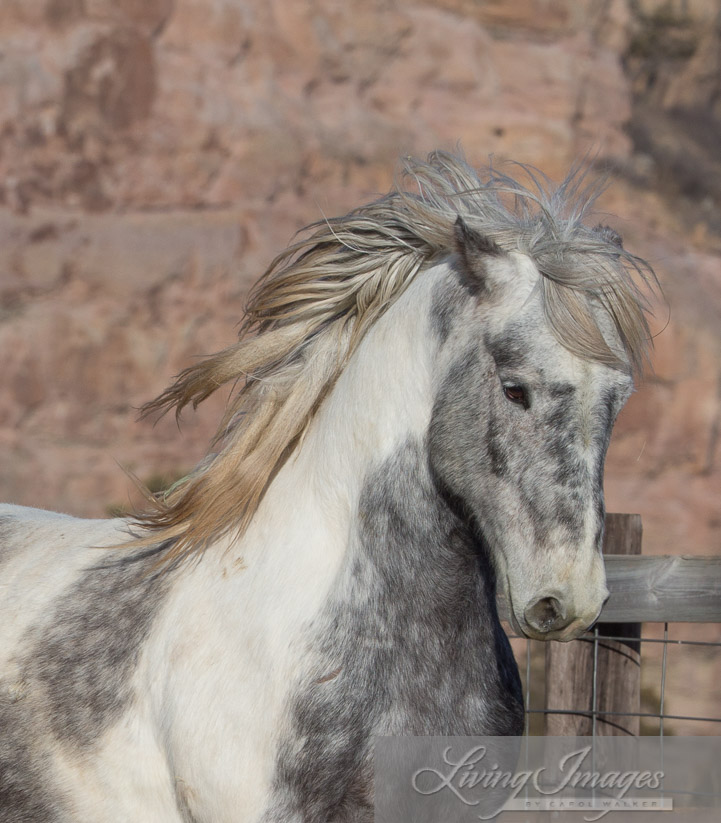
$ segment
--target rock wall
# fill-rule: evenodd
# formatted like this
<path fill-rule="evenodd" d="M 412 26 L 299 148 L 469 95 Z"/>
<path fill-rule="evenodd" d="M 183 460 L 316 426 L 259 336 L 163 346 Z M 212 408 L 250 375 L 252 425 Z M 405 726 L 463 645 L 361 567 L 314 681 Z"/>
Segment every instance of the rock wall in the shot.
<path fill-rule="evenodd" d="M 718 56 L 718 28 L 707 4 L 574 0 L 370 0 L 361 4 L 308 0 L 4 0 L 0 9 L 0 339 L 4 377 L 0 403 L 0 498 L 98 517 L 135 495 L 120 465 L 154 485 L 189 468 L 202 457 L 222 403 L 221 397 L 184 424 L 182 438 L 171 421 L 134 423 L 135 411 L 195 356 L 218 349 L 232 340 L 249 285 L 298 228 L 325 214 L 341 213 L 389 188 L 397 156 L 461 144 L 470 160 L 482 164 L 491 156 L 532 162 L 557 179 L 577 157 L 590 151 L 615 171 L 616 184 L 601 203 L 631 249 L 653 261 L 670 305 L 658 307 L 657 369 L 621 418 L 608 463 L 608 506 L 644 514 L 648 551 L 710 554 L 720 545 L 718 432 L 720 408 L 721 231 L 712 179 L 720 160 L 713 134 L 718 75 L 706 70 Z M 694 143 L 693 172 L 706 185 L 700 195 L 685 178 L 683 140 Z M 667 15 L 685 21 L 672 67 L 662 58 L 675 29 Z M 680 112 L 704 113 L 705 140 L 693 136 Z"/>

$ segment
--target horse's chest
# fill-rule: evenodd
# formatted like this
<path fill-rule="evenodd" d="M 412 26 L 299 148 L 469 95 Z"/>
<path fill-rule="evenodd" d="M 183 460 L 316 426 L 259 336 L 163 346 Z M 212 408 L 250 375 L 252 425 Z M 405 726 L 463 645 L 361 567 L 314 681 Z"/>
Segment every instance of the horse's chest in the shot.
<path fill-rule="evenodd" d="M 389 620 L 390 616 L 367 610 L 363 617 L 357 614 L 351 629 L 342 630 L 337 619 L 330 621 L 315 653 L 317 657 L 312 673 L 295 687 L 290 703 L 286 731 L 278 751 L 269 820 L 291 819 L 295 813 L 304 819 L 357 820 L 372 819 L 372 740 L 379 735 L 405 735 L 494 734 L 519 732 L 520 708 L 516 687 L 499 674 L 494 631 L 471 618 L 449 620 L 432 635 L 413 622 Z"/>

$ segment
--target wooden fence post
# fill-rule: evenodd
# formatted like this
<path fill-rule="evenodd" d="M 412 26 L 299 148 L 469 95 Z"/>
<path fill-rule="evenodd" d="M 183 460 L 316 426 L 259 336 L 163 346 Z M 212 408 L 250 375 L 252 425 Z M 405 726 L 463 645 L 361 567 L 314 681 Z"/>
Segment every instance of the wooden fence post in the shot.
<path fill-rule="evenodd" d="M 629 640 L 599 640 L 595 652 L 593 640 L 578 640 L 567 643 L 547 642 L 545 662 L 546 696 L 545 734 L 559 736 L 575 735 L 580 736 L 601 735 L 639 735 L 641 718 L 623 715 L 640 711 L 640 623 L 598 623 L 599 636 L 633 638 Z M 640 516 L 631 514 L 606 514 L 604 554 L 641 555 L 642 525 Z M 618 712 L 622 714 L 597 716 L 593 724 L 594 697 L 596 712 Z M 554 710 L 574 711 L 580 714 L 552 714 Z M 594 696 L 594 656 L 596 671 L 596 683 Z"/>

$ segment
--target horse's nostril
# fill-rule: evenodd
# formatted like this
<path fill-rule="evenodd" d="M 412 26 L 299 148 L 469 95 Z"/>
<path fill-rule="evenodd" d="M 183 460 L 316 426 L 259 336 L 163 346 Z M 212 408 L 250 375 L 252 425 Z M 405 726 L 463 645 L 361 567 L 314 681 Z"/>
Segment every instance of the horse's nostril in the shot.
<path fill-rule="evenodd" d="M 525 609 L 524 616 L 528 624 L 535 629 L 540 632 L 546 633 L 564 628 L 568 622 L 565 609 L 560 601 L 556 597 L 548 596 L 540 599 Z"/>

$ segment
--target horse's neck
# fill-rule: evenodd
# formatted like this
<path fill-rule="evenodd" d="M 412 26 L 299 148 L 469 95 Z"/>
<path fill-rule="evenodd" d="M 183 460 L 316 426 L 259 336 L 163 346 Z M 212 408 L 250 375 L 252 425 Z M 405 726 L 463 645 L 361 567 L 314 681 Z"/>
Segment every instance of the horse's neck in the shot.
<path fill-rule="evenodd" d="M 366 479 L 359 503 L 359 515 L 350 550 L 352 561 L 347 567 L 345 590 L 338 593 L 340 599 L 365 600 L 376 608 L 385 599 L 385 605 L 380 609 L 384 620 L 419 629 L 414 635 L 419 638 L 440 637 L 449 627 L 453 632 L 455 616 L 464 622 L 472 611 L 481 622 L 490 622 L 494 589 L 494 576 L 487 558 L 480 548 L 469 524 L 459 516 L 451 502 L 446 499 L 436 486 L 429 466 L 425 439 L 409 438 Z"/>
<path fill-rule="evenodd" d="M 434 355 L 428 313 L 433 271 L 421 275 L 367 333 L 316 415 L 296 454 L 287 462 L 270 487 L 249 530 L 246 544 L 249 548 L 257 541 L 288 544 L 307 539 L 307 534 L 299 533 L 299 519 L 312 521 L 312 532 L 318 540 L 326 542 L 325 565 L 345 552 L 365 478 L 411 437 L 422 438 L 427 431 L 432 409 L 432 359 Z"/>
<path fill-rule="evenodd" d="M 224 636 L 266 631 L 261 627 L 272 627 L 269 652 L 276 641 L 280 648 L 323 609 L 350 557 L 350 549 L 357 526 L 362 494 L 368 478 L 410 439 L 421 440 L 426 436 L 432 410 L 432 362 L 436 350 L 428 313 L 434 281 L 432 270 L 422 274 L 368 331 L 322 405 L 298 449 L 275 476 L 242 540 L 225 539 L 207 551 L 196 573 L 206 581 L 199 584 L 189 576 L 178 584 L 190 589 L 200 587 L 216 612 L 222 613 Z"/>
<path fill-rule="evenodd" d="M 308 628 L 303 644 L 308 653 L 291 685 L 283 737 L 279 749 L 274 814 L 266 819 L 331 819 L 339 798 L 364 797 L 372 780 L 371 740 L 379 735 L 519 734 L 521 726 L 520 686 L 510 650 L 495 613 L 491 574 L 476 549 L 472 534 L 436 490 L 428 465 L 425 439 L 410 438 L 366 476 L 348 556 L 325 603 Z"/>
<path fill-rule="evenodd" d="M 298 458 L 303 470 L 315 478 L 319 488 L 348 489 L 357 498 L 364 477 L 385 460 L 409 437 L 422 437 L 428 429 L 433 401 L 432 370 L 434 347 L 429 329 L 428 300 L 433 271 L 423 274 L 370 330 L 340 377 L 326 404 L 321 408 Z"/>
<path fill-rule="evenodd" d="M 360 416 L 355 425 L 366 425 L 376 447 L 375 459 L 366 456 L 348 467 L 353 472 L 360 468 L 342 560 L 336 564 L 315 612 L 302 629 L 303 659 L 297 662 L 284 703 L 283 730 L 277 754 L 272 810 L 264 820 L 336 819 L 338 802 L 366 796 L 372 780 L 371 742 L 376 735 L 505 734 L 520 731 L 520 689 L 510 649 L 499 625 L 493 602 L 493 576 L 469 529 L 437 489 L 429 466 L 427 436 L 432 391 L 416 371 L 416 383 L 427 390 L 427 406 L 409 406 L 406 418 L 398 405 L 399 397 L 412 398 L 411 386 L 378 386 L 378 426 Z M 383 388 L 395 398 L 395 409 L 383 406 Z M 399 420 L 385 414 L 394 410 Z M 348 406 L 351 421 L 355 411 Z"/>
<path fill-rule="evenodd" d="M 432 416 L 439 340 L 432 326 L 430 307 L 434 287 L 446 272 L 429 270 L 420 277 L 367 335 L 320 411 L 297 456 L 282 470 L 272 488 L 268 508 L 277 529 L 268 552 L 283 556 L 294 571 L 292 591 L 304 591 L 304 605 L 316 624 L 340 625 L 332 610 L 354 615 L 349 630 L 362 634 L 364 626 L 359 614 L 371 614 L 388 598 L 384 613 L 393 614 L 392 604 L 399 605 L 398 624 L 415 625 L 419 639 L 457 631 L 460 623 L 486 626 L 493 636 L 497 623 L 494 600 L 494 575 L 485 558 L 479 555 L 474 536 L 436 487 L 428 459 L 428 432 Z M 376 629 L 368 624 L 368 640 Z"/>

